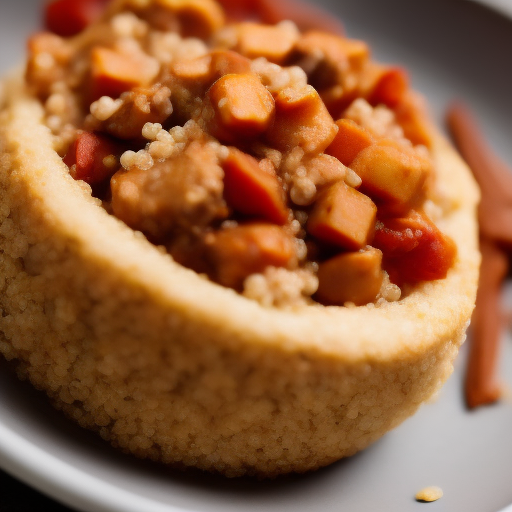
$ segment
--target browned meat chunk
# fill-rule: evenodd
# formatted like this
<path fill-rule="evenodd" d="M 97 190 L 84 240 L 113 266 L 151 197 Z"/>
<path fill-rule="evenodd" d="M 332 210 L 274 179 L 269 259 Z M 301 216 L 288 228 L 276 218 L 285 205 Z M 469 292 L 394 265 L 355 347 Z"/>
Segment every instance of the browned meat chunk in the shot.
<path fill-rule="evenodd" d="M 171 159 L 155 163 L 150 170 L 142 170 L 136 167 L 128 171 L 118 171 L 111 180 L 112 200 L 112 208 L 115 215 L 133 228 L 141 231 L 153 239 L 162 241 L 172 233 L 204 228 L 217 219 L 225 217 L 228 213 L 223 197 L 223 172 L 218 162 L 215 150 L 202 142 L 194 141 L 181 153 Z"/>

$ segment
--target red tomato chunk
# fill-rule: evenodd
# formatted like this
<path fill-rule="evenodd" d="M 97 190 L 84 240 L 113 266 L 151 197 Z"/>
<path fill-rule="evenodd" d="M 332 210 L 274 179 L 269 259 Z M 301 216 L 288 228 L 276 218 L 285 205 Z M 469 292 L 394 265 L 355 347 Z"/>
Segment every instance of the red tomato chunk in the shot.
<path fill-rule="evenodd" d="M 92 185 L 100 183 L 111 177 L 117 169 L 118 165 L 116 156 L 120 150 L 119 145 L 106 136 L 87 132 L 82 132 L 77 138 L 70 148 L 64 159 L 64 163 L 70 167 L 72 176 L 78 180 L 82 180 Z"/>
<path fill-rule="evenodd" d="M 391 281 L 399 285 L 407 282 L 412 283 L 427 280 L 435 280 L 445 278 L 456 257 L 456 247 L 452 240 L 441 233 L 437 227 L 424 215 L 414 210 L 407 217 L 384 219 L 377 227 L 372 245 L 381 250 L 384 256 L 383 261 L 383 268 L 389 273 Z"/>
<path fill-rule="evenodd" d="M 68 37 L 76 35 L 86 28 L 89 24 L 99 18 L 105 6 L 109 0 L 54 0 L 47 4 L 45 11 L 45 24 L 47 29 L 63 37 Z"/>

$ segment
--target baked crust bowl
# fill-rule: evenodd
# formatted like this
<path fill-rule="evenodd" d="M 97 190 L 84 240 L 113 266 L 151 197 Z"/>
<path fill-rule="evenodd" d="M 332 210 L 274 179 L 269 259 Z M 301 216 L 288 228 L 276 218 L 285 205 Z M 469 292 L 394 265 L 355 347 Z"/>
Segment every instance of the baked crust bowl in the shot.
<path fill-rule="evenodd" d="M 439 134 L 432 145 L 439 182 L 451 206 L 437 225 L 457 243 L 458 256 L 446 279 L 419 284 L 399 302 L 353 308 L 307 306 L 288 311 L 264 307 L 185 268 L 101 208 L 70 176 L 67 167 L 52 147 L 51 133 L 44 125 L 41 105 L 25 93 L 20 79 L 13 79 L 7 87 L 7 102 L 1 118 L 0 214 L 1 352 L 17 366 L 19 375 L 47 392 L 54 404 L 82 426 L 95 430 L 115 446 L 136 455 L 180 466 L 191 466 L 232 476 L 250 474 L 267 477 L 316 469 L 361 450 L 414 413 L 421 403 L 433 396 L 452 372 L 452 363 L 465 336 L 475 299 L 479 261 L 476 219 L 478 191 L 465 164 Z"/>

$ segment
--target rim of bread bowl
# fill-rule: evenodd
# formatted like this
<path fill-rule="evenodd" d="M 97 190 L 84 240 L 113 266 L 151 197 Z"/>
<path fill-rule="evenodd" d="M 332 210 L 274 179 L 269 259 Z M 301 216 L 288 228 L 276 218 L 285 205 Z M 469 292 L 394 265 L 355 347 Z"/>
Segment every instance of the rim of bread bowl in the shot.
<path fill-rule="evenodd" d="M 43 108 L 26 91 L 19 76 L 10 77 L 7 88 L 8 105 L 4 113 L 5 138 L 12 172 L 29 187 L 33 200 L 42 203 L 46 224 L 52 225 L 53 235 L 75 245 L 84 258 L 99 261 L 107 271 L 114 268 L 129 282 L 145 288 L 157 304 L 190 321 L 204 324 L 226 334 L 226 344 L 256 344 L 278 347 L 284 351 L 317 353 L 325 357 L 341 358 L 347 362 L 383 362 L 407 351 L 411 354 L 422 352 L 442 340 L 454 339 L 464 330 L 473 309 L 480 258 L 477 243 L 476 208 L 480 194 L 467 167 L 441 134 L 435 133 L 433 152 L 439 184 L 452 206 L 436 225 L 453 239 L 457 247 L 456 261 L 445 279 L 417 284 L 404 299 L 376 307 L 372 304 L 353 308 L 316 305 L 309 305 L 291 309 L 265 307 L 178 264 L 169 256 L 102 208 L 75 183 L 61 157 L 53 150 L 50 131 L 43 123 Z"/>

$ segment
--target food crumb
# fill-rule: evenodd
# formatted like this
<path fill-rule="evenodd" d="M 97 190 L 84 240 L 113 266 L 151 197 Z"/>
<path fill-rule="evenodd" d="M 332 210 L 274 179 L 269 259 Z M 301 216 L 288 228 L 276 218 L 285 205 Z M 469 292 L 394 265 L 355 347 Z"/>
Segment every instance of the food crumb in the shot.
<path fill-rule="evenodd" d="M 415 496 L 416 501 L 423 502 L 433 502 L 438 500 L 443 497 L 443 492 L 441 488 L 436 486 L 431 486 L 424 488 L 418 492 Z"/>

